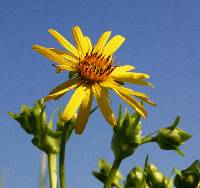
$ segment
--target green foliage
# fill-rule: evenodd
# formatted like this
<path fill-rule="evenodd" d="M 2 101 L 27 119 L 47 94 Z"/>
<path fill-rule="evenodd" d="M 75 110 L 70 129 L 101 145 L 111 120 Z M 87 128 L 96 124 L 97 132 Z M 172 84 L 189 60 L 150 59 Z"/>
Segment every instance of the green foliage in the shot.
<path fill-rule="evenodd" d="M 187 141 L 192 135 L 177 127 L 180 121 L 180 117 L 177 117 L 169 127 L 161 128 L 152 134 L 145 136 L 141 136 L 142 126 L 140 121 L 140 117 L 138 113 L 131 114 L 127 109 L 122 116 L 122 109 L 120 105 L 118 116 L 117 124 L 113 129 L 113 134 L 111 146 L 115 156 L 115 160 L 112 166 L 104 160 L 100 159 L 99 162 L 99 171 L 93 171 L 93 175 L 104 184 L 104 188 L 112 187 L 123 188 L 172 188 L 173 184 L 172 177 L 168 178 L 162 174 L 154 164 L 148 164 L 148 158 L 143 169 L 141 166 L 133 167 L 128 174 L 125 181 L 121 173 L 118 169 L 122 161 L 127 157 L 131 156 L 140 145 L 155 141 L 163 150 L 175 150 L 180 154 L 184 154 L 180 151 L 179 147 Z M 47 121 L 45 107 L 45 105 L 38 100 L 32 108 L 26 105 L 22 105 L 20 113 L 14 113 L 10 112 L 9 115 L 18 122 L 25 132 L 33 136 L 32 143 L 47 154 L 63 154 L 60 161 L 64 163 L 64 159 L 65 145 L 73 130 L 76 123 L 76 117 L 67 122 L 63 121 L 61 114 L 59 112 L 55 130 L 53 128 L 53 121 L 54 113 L 48 123 Z M 191 166 L 186 169 L 181 171 L 176 169 L 175 171 L 177 174 L 174 181 L 175 188 L 199 188 L 200 174 L 200 166 L 199 161 L 195 161 Z M 96 109 L 95 107 L 91 112 L 91 115 Z M 124 185 L 121 184 L 122 180 L 124 181 Z"/>
<path fill-rule="evenodd" d="M 131 170 L 127 176 L 125 183 L 125 188 L 172 188 L 173 186 L 172 178 L 169 179 L 162 174 L 157 167 L 153 164 L 149 164 L 148 161 L 148 157 L 147 157 L 144 168 L 143 168 L 140 166 L 135 167 Z"/>
<path fill-rule="evenodd" d="M 110 171 L 111 167 L 111 165 L 106 161 L 102 159 L 100 159 L 98 163 L 99 171 L 100 172 L 94 171 L 91 173 L 99 180 L 103 183 L 105 183 L 106 180 Z M 112 186 L 114 186 L 118 188 L 122 188 L 122 185 L 120 183 L 121 180 L 123 180 L 123 177 L 120 171 L 117 171 L 117 172 L 114 178 L 113 177 L 113 181 Z"/>
<path fill-rule="evenodd" d="M 177 170 L 175 170 L 177 174 L 174 180 L 174 184 L 176 187 L 177 188 L 199 188 L 200 186 L 200 164 L 199 160 L 195 160 L 190 166 L 184 170 L 181 171 L 176 169 Z"/>
<path fill-rule="evenodd" d="M 71 124 L 74 125 L 73 122 L 75 121 L 71 120 L 70 122 L 64 122 L 59 114 L 57 125 L 57 130 L 53 130 L 52 128 L 52 124 L 54 113 L 52 116 L 49 122 L 47 122 L 45 109 L 45 105 L 41 102 L 37 101 L 34 106 L 34 107 L 31 108 L 25 105 L 22 105 L 20 113 L 16 114 L 9 111 L 9 115 L 18 122 L 25 131 L 29 134 L 33 135 L 32 143 L 40 149 L 47 153 L 58 153 L 60 150 L 60 145 L 62 133 L 62 130 L 64 126 L 70 127 Z M 74 129 L 72 128 L 69 130 L 71 131 Z"/>

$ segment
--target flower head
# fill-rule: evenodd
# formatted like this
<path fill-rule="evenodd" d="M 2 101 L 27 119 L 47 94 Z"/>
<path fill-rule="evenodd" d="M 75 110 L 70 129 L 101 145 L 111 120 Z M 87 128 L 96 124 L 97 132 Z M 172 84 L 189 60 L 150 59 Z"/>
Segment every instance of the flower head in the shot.
<path fill-rule="evenodd" d="M 133 96 L 134 96 L 152 105 L 155 105 L 146 94 L 129 89 L 120 85 L 117 81 L 127 82 L 141 85 L 152 86 L 151 84 L 145 80 L 149 75 L 141 73 L 129 72 L 135 68 L 131 65 L 117 66 L 113 66 L 114 60 L 113 55 L 116 51 L 123 43 L 125 39 L 122 35 L 116 35 L 108 41 L 111 34 L 111 31 L 104 32 L 96 44 L 93 46 L 89 37 L 84 35 L 83 34 L 79 26 L 72 27 L 72 33 L 77 47 L 73 45 L 60 34 L 56 31 L 52 29 L 49 29 L 49 33 L 66 49 L 62 51 L 54 48 L 48 48 L 37 45 L 33 45 L 33 49 L 45 56 L 57 64 L 57 72 L 68 71 L 72 71 L 76 73 L 73 78 L 61 84 L 50 92 L 49 95 L 43 98 L 44 102 L 52 99 L 56 100 L 63 96 L 67 92 L 73 88 L 75 91 L 64 110 L 63 115 L 63 119 L 67 121 L 70 120 L 79 108 L 77 119 L 77 124 L 75 128 L 77 133 L 82 133 L 88 120 L 92 104 L 93 96 L 95 96 L 98 105 L 103 115 L 109 124 L 115 127 L 116 121 L 109 103 L 109 95 L 108 90 L 111 89 L 143 117 L 147 117 L 147 113 L 144 108 Z"/>

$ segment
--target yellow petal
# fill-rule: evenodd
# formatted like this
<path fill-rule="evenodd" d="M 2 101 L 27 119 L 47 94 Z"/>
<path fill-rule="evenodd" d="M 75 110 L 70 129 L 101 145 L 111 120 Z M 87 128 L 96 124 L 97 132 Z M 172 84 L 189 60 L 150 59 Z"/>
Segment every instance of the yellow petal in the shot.
<path fill-rule="evenodd" d="M 119 73 L 121 72 L 115 73 L 116 72 L 112 73 L 111 74 L 112 78 L 117 79 L 124 79 L 129 80 L 133 79 L 136 80 L 134 79 L 140 80 L 145 79 L 151 77 L 147 74 L 141 73 L 127 72 L 123 72 Z"/>
<path fill-rule="evenodd" d="M 93 50 L 94 53 L 98 52 L 102 52 L 103 48 L 108 40 L 111 34 L 111 31 L 108 31 L 103 33 L 94 47 L 94 52 Z"/>
<path fill-rule="evenodd" d="M 113 37 L 106 45 L 103 50 L 103 55 L 107 56 L 111 55 L 122 45 L 125 40 L 125 38 L 120 35 L 117 35 Z"/>
<path fill-rule="evenodd" d="M 97 101 L 99 107 L 101 111 L 107 122 L 113 126 L 117 125 L 116 124 L 116 119 L 115 121 L 114 113 L 113 113 L 111 108 L 108 102 L 107 98 L 104 93 L 101 87 L 102 86 L 99 86 L 96 82 L 93 86 L 92 84 L 92 89 Z"/>
<path fill-rule="evenodd" d="M 69 121 L 74 115 L 79 107 L 82 101 L 85 94 L 86 87 L 85 87 L 82 85 L 78 87 L 75 91 L 68 103 L 64 110 L 63 114 L 62 115 L 62 116 L 65 121 Z"/>
<path fill-rule="evenodd" d="M 85 40 L 81 30 L 79 26 L 76 26 L 72 28 L 72 33 L 74 37 L 77 47 L 78 51 L 79 51 L 79 55 L 82 57 L 84 57 L 87 52 L 87 47 L 86 40 Z"/>
<path fill-rule="evenodd" d="M 75 127 L 76 133 L 80 134 L 84 131 L 86 124 L 87 124 L 90 113 L 92 103 L 93 95 L 91 89 L 91 87 L 90 86 L 86 86 L 85 96 L 84 97 L 80 106 L 79 111 L 77 117 L 76 125 Z"/>
<path fill-rule="evenodd" d="M 126 72 L 134 69 L 136 68 L 130 65 L 125 65 L 123 66 L 119 66 L 117 67 L 112 71 L 110 75 L 114 75 L 122 72 Z"/>
<path fill-rule="evenodd" d="M 59 50 L 54 48 L 47 48 L 52 51 L 58 55 L 59 55 L 68 60 L 74 63 L 75 63 L 75 65 L 79 63 L 77 62 L 79 62 L 77 57 L 72 54 L 68 52 Z"/>
<path fill-rule="evenodd" d="M 143 101 L 153 106 L 157 106 L 157 104 L 150 100 L 149 99 L 138 96 L 137 97 L 139 98 Z"/>
<path fill-rule="evenodd" d="M 87 50 L 86 49 L 87 53 L 90 53 L 92 50 L 92 44 L 90 38 L 88 36 L 84 36 L 85 42 L 86 40 Z"/>
<path fill-rule="evenodd" d="M 59 33 L 56 31 L 52 29 L 49 29 L 48 31 L 61 45 L 66 49 L 77 57 L 79 57 L 79 54 L 77 49 L 68 41 Z"/>
<path fill-rule="evenodd" d="M 135 74 L 129 74 L 129 72 L 123 72 L 125 73 L 121 73 L 113 74 L 115 75 L 110 74 L 110 77 L 115 80 L 120 81 L 131 83 L 141 85 L 149 86 L 152 87 L 156 87 L 149 82 L 147 82 L 142 79 L 147 78 L 148 78 L 149 75 L 144 74 L 140 73 L 139 75 L 137 74 L 133 75 Z"/>
<path fill-rule="evenodd" d="M 114 81 L 103 81 L 105 82 L 101 82 L 100 85 L 104 87 L 106 87 L 112 89 L 114 88 L 115 89 L 124 94 L 133 95 L 145 98 L 149 98 L 150 97 L 145 94 L 140 92 L 133 91 L 132 89 L 127 88 L 123 86 L 121 86 L 117 83 Z"/>
<path fill-rule="evenodd" d="M 142 105 L 131 96 L 126 94 L 123 94 L 115 89 L 113 89 L 120 97 L 120 98 L 130 105 L 133 109 L 139 113 L 141 117 L 145 118 L 147 115 L 147 113 Z"/>
<path fill-rule="evenodd" d="M 44 97 L 43 100 L 45 102 L 50 100 L 55 99 L 57 100 L 59 97 L 63 95 L 70 90 L 80 85 L 82 83 L 78 82 L 78 79 L 76 78 L 69 80 L 68 81 L 61 84 L 55 88 L 50 92 L 48 96 Z"/>
<path fill-rule="evenodd" d="M 69 71 L 75 70 L 74 63 L 70 62 L 69 62 L 62 57 L 63 56 L 58 55 L 52 51 L 47 48 L 46 48 L 42 46 L 37 45 L 34 45 L 32 46 L 33 50 L 34 50 L 39 53 L 45 56 L 51 60 L 59 64 L 65 65 L 69 68 L 66 70 L 71 70 Z"/>
<path fill-rule="evenodd" d="M 60 65 L 56 66 L 56 72 L 59 73 L 65 70 L 72 71 L 76 71 L 77 70 L 77 66 L 76 68 L 74 67 L 72 68 L 68 66 L 64 65 Z"/>

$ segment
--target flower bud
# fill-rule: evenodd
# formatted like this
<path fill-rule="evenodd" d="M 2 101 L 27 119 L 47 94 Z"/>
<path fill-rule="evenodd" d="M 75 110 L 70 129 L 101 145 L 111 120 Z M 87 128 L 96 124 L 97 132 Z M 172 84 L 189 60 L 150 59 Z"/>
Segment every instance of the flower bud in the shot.
<path fill-rule="evenodd" d="M 137 147 L 141 142 L 141 124 L 139 121 L 139 115 L 136 113 L 132 115 L 131 115 L 127 110 L 122 118 L 121 113 L 121 107 L 119 111 L 118 121 L 117 125 L 114 128 L 114 132 L 112 140 L 112 149 L 114 152 L 116 158 L 124 158 L 129 156 L 134 152 Z"/>
<path fill-rule="evenodd" d="M 172 126 L 167 128 L 163 128 L 159 129 L 158 133 L 155 138 L 154 136 L 154 141 L 157 142 L 161 149 L 168 150 L 175 150 L 179 152 L 180 152 L 179 148 L 178 147 L 183 144 L 184 144 L 184 142 L 190 138 L 192 136 L 183 130 L 179 128 L 176 128 L 176 127 L 178 123 L 175 125 L 176 120 L 177 122 L 177 117 L 176 119 L 172 125 Z"/>
<path fill-rule="evenodd" d="M 199 185 L 200 187 L 200 164 L 199 160 L 196 160 L 191 166 L 184 170 L 181 171 L 177 171 L 179 172 L 175 177 L 174 182 L 174 186 L 175 184 L 176 188 L 198 188 Z"/>
<path fill-rule="evenodd" d="M 9 115 L 14 119 L 19 122 L 22 128 L 29 134 L 36 134 L 40 132 L 41 134 L 42 125 L 43 127 L 46 123 L 46 114 L 44 110 L 45 109 L 45 105 L 39 101 L 37 101 L 32 109 L 27 106 L 22 104 L 21 111 L 19 114 L 14 114 L 16 113 L 9 112 Z"/>
<path fill-rule="evenodd" d="M 151 164 L 147 166 L 146 173 L 147 173 L 146 177 L 146 181 L 149 186 L 149 187 L 164 188 L 172 188 L 172 182 L 167 178 L 159 171 L 157 167 L 152 164 Z"/>
<path fill-rule="evenodd" d="M 21 126 L 28 134 L 32 134 L 33 136 L 32 143 L 40 149 L 47 153 L 58 153 L 60 149 L 60 137 L 62 133 L 61 131 L 56 131 L 52 130 L 52 118 L 48 124 L 46 118 L 45 105 L 39 101 L 37 101 L 34 106 L 34 107 L 31 108 L 25 105 L 24 104 L 21 108 L 21 112 L 19 114 L 15 114 L 10 112 L 9 115 L 14 119 L 19 122 Z"/>
<path fill-rule="evenodd" d="M 139 166 L 138 166 L 134 168 L 129 172 L 129 173 L 127 177 L 126 184 L 125 183 L 125 188 L 132 188 L 130 187 L 137 188 L 142 187 L 144 175 L 143 170 L 143 168 Z"/>

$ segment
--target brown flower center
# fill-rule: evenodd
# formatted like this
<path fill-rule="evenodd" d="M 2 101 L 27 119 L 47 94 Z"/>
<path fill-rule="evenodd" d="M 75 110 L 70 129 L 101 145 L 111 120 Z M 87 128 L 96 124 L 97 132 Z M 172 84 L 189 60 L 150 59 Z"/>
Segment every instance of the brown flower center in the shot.
<path fill-rule="evenodd" d="M 112 66 L 113 62 L 113 60 L 111 56 L 109 56 L 106 58 L 100 54 L 100 55 L 97 53 L 93 53 L 91 52 L 90 54 L 86 54 L 85 58 L 79 62 L 79 76 L 83 79 L 88 82 L 92 82 L 92 83 L 96 82 L 100 82 L 106 79 L 109 74 L 114 70 L 116 66 Z"/>

